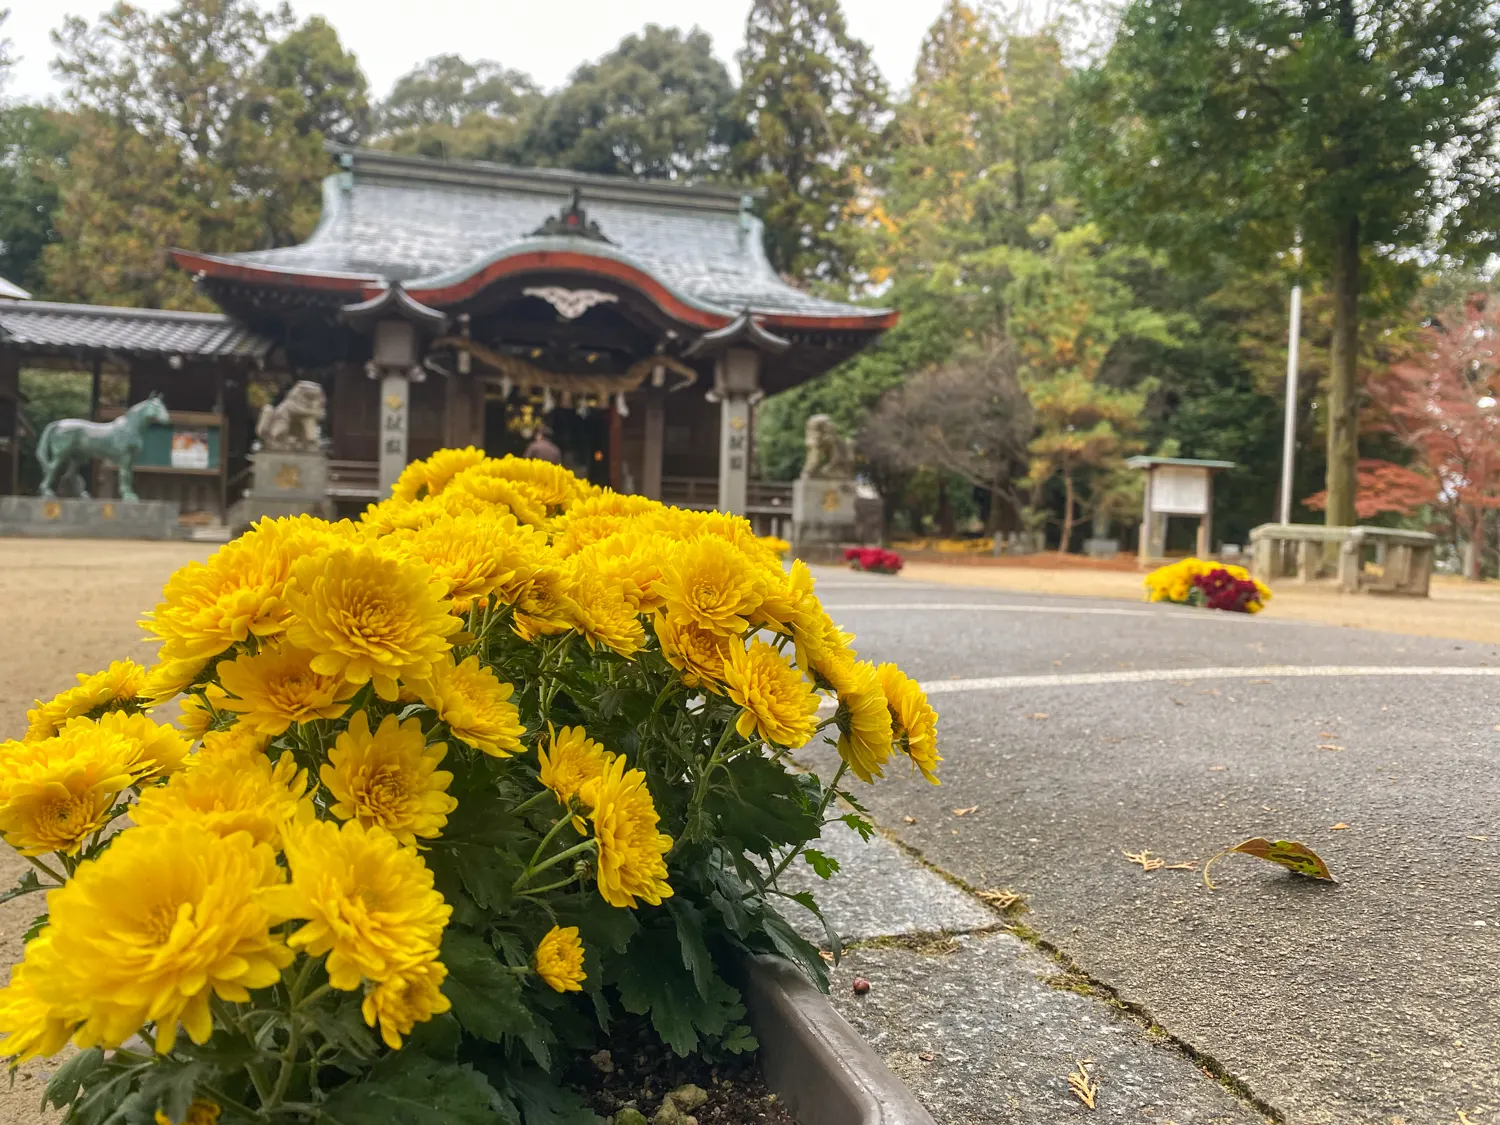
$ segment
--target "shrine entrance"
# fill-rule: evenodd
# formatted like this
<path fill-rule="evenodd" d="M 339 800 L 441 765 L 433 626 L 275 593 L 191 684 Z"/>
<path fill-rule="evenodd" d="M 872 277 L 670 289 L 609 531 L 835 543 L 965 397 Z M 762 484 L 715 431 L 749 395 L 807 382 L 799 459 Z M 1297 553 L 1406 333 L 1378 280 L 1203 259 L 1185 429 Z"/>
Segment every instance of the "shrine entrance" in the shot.
<path fill-rule="evenodd" d="M 561 450 L 563 466 L 575 474 L 599 485 L 610 485 L 609 426 L 610 410 L 568 409 L 554 405 L 549 412 L 544 394 L 522 395 L 512 392 L 508 399 L 496 388 L 486 392 L 483 446 L 490 456 L 523 455 L 541 425 L 545 425 L 552 440 Z"/>

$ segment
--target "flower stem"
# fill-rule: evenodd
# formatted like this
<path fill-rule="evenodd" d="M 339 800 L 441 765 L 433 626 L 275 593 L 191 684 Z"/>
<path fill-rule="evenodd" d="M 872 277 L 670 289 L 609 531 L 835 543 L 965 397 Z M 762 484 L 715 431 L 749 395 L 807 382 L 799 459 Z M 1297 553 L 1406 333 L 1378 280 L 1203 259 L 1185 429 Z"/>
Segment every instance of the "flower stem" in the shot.
<path fill-rule="evenodd" d="M 60 885 L 64 884 L 66 880 L 64 876 L 58 874 L 37 858 L 33 856 L 24 856 L 27 862 L 54 880 Z"/>
<path fill-rule="evenodd" d="M 553 856 L 541 864 L 534 866 L 529 866 L 513 889 L 519 891 L 529 881 L 531 877 L 585 851 L 593 851 L 596 847 L 596 841 L 591 838 Z"/>
<path fill-rule="evenodd" d="M 837 795 L 839 783 L 848 769 L 847 763 L 841 761 L 833 779 L 824 792 L 818 811 L 818 818 L 821 822 L 829 806 Z M 778 878 L 806 847 L 805 843 L 791 849 L 787 854 L 770 872 L 766 880 L 767 884 L 774 886 Z"/>

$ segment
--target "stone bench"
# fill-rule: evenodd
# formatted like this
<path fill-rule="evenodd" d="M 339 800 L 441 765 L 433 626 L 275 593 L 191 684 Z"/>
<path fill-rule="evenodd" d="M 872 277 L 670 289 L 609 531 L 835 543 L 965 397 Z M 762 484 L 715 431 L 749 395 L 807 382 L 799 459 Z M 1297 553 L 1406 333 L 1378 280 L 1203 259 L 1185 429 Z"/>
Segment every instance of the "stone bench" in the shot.
<path fill-rule="evenodd" d="M 1428 597 L 1437 537 L 1431 533 L 1367 526 L 1339 527 L 1305 524 L 1264 524 L 1251 531 L 1251 572 L 1264 582 L 1295 575 L 1303 583 L 1336 574 L 1340 588 L 1347 592 L 1392 593 Z M 1366 555 L 1372 547 L 1383 568 L 1379 575 L 1365 569 Z"/>

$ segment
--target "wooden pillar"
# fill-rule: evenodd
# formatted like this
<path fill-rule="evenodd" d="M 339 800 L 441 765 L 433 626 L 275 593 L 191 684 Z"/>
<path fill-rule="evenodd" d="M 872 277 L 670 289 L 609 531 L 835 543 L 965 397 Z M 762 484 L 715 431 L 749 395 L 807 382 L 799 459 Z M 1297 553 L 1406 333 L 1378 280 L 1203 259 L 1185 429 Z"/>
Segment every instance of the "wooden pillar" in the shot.
<path fill-rule="evenodd" d="M 1213 474 L 1205 469 L 1205 510 L 1200 520 L 1197 532 L 1197 556 L 1202 559 L 1209 558 L 1212 546 Z"/>
<path fill-rule="evenodd" d="M 665 410 L 665 390 L 653 386 L 646 389 L 644 404 L 644 428 L 642 482 L 642 495 L 655 500 L 661 500 L 664 450 Z"/>
<path fill-rule="evenodd" d="M 1152 543 L 1154 531 L 1154 519 L 1152 511 L 1152 486 L 1154 478 L 1154 469 L 1147 467 L 1143 496 L 1143 512 L 1139 531 L 1138 560 L 1141 566 L 1148 566 L 1152 559 Z"/>

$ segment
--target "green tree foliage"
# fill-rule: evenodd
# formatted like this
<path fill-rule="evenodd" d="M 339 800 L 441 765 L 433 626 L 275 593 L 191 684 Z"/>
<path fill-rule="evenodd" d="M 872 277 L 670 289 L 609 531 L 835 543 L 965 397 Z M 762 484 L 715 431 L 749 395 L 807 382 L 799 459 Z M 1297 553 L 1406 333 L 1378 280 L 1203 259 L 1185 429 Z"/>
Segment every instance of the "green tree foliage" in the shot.
<path fill-rule="evenodd" d="M 725 66 L 713 55 L 711 37 L 697 28 L 687 33 L 649 23 L 641 33 L 626 36 L 612 52 L 575 70 L 567 86 L 540 104 L 521 150 L 526 162 L 596 173 L 659 179 L 698 178 L 722 171 L 731 145 L 742 138 L 733 114 L 734 88 Z"/>
<path fill-rule="evenodd" d="M 29 103 L 0 107 L 0 275 L 39 295 L 45 295 L 45 282 L 40 264 L 43 248 L 56 237 L 53 216 L 58 200 L 57 182 L 62 173 L 75 139 L 67 114 Z"/>
<path fill-rule="evenodd" d="M 1118 228 L 1191 262 L 1212 253 L 1231 253 L 1241 268 L 1264 268 L 1301 233 L 1311 271 L 1327 278 L 1334 314 L 1327 398 L 1328 522 L 1347 525 L 1355 520 L 1360 299 L 1370 294 L 1372 274 L 1415 276 L 1413 250 L 1437 250 L 1470 260 L 1492 252 L 1500 178 L 1491 151 L 1500 109 L 1493 95 L 1500 36 L 1500 12 L 1486 0 L 1413 5 L 1402 0 L 1341 0 L 1291 5 L 1270 0 L 1132 0 L 1106 64 L 1084 77 L 1074 164 L 1086 200 Z"/>
<path fill-rule="evenodd" d="M 357 144 L 369 129 L 371 110 L 368 97 L 368 84 L 355 56 L 344 48 L 335 30 L 320 16 L 313 16 L 283 39 L 270 43 L 261 66 L 261 75 L 279 111 L 292 122 L 299 135 L 319 134 L 328 141 L 344 144 Z"/>
<path fill-rule="evenodd" d="M 162 307 L 201 307 L 188 277 L 170 267 L 167 251 L 176 246 L 222 252 L 291 244 L 306 236 L 319 214 L 319 183 L 327 169 L 320 126 L 359 121 L 364 96 L 350 59 L 326 25 L 311 25 L 294 34 L 289 9 L 266 13 L 246 0 L 185 0 L 158 16 L 121 3 L 91 24 L 70 16 L 53 36 L 60 52 L 54 67 L 64 83 L 79 135 L 59 182 L 55 224 L 59 238 L 43 252 L 49 290 L 72 299 Z M 341 87 L 316 86 L 343 75 Z"/>
<path fill-rule="evenodd" d="M 486 59 L 470 62 L 455 54 L 444 54 L 430 58 L 400 78 L 379 111 L 380 136 L 373 143 L 396 151 L 446 159 L 517 160 L 528 120 L 543 98 L 531 76 Z"/>
<path fill-rule="evenodd" d="M 733 153 L 736 175 L 765 187 L 766 248 L 772 264 L 783 273 L 806 280 L 845 281 L 852 271 L 854 252 L 849 228 L 881 147 L 881 125 L 887 102 L 886 88 L 865 43 L 849 35 L 838 0 L 755 0 L 747 20 L 746 43 L 738 57 L 742 80 L 735 114 L 744 120 L 749 132 Z"/>

